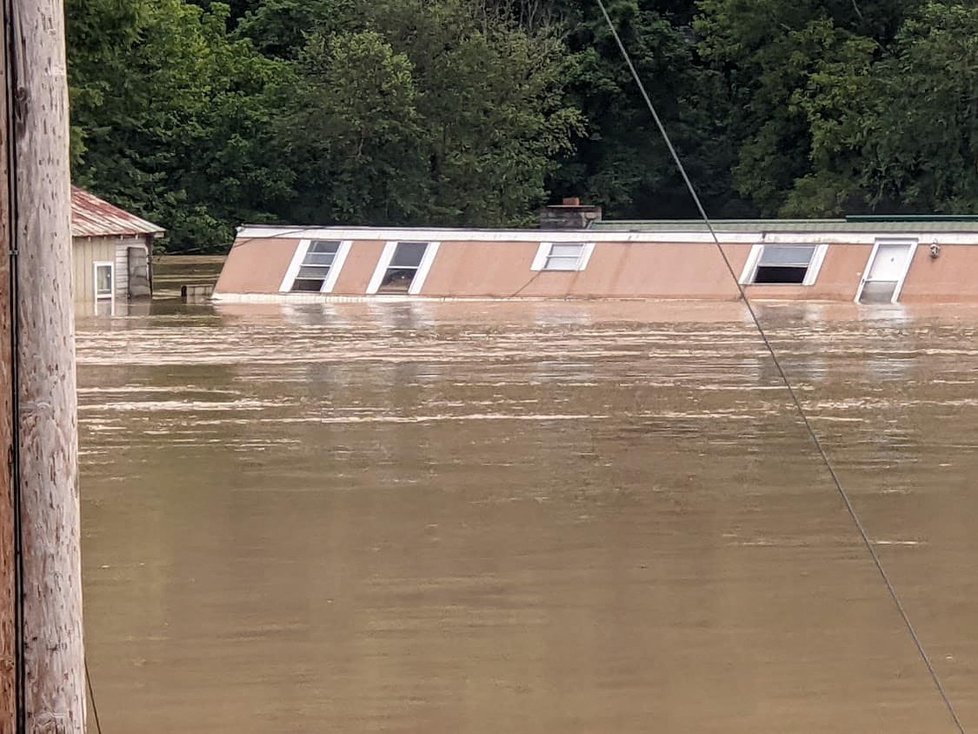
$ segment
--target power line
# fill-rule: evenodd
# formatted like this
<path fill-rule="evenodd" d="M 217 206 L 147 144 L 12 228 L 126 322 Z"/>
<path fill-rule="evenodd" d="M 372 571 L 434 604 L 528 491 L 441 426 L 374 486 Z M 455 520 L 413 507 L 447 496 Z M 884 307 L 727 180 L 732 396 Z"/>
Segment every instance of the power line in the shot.
<path fill-rule="evenodd" d="M 602 0 L 596 0 L 619 49 L 694 202 L 700 216 L 703 220 L 750 316 L 802 421 L 844 504 L 894 604 L 900 615 L 926 669 L 958 731 L 965 734 L 965 730 L 951 701 L 895 588 L 884 567 L 873 543 L 837 473 L 774 349 L 718 237 L 711 221 L 632 60 Z"/>
<path fill-rule="evenodd" d="M 88 663 L 87 656 L 84 662 L 85 674 L 93 716 L 95 722 L 97 734 L 102 734 L 102 729 L 96 701 L 94 689 Z"/>

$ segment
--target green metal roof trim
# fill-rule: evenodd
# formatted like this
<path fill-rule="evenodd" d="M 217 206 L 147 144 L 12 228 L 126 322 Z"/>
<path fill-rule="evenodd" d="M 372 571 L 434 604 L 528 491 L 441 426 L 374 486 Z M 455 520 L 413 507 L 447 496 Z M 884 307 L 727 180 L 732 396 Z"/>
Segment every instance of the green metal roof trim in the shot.
<path fill-rule="evenodd" d="M 934 214 L 930 215 L 847 215 L 846 220 L 850 222 L 886 222 L 890 221 L 895 222 L 978 222 L 978 215 L 973 214 L 965 215 L 951 215 Z"/>
<path fill-rule="evenodd" d="M 716 220 L 712 221 L 715 231 L 725 233 L 841 233 L 931 233 L 978 232 L 978 217 L 953 218 L 942 216 L 938 218 L 926 217 L 900 218 L 886 217 L 835 219 L 796 219 Z M 593 223 L 592 229 L 600 231 L 633 232 L 650 232 L 707 233 L 707 228 L 701 220 L 611 220 Z"/>

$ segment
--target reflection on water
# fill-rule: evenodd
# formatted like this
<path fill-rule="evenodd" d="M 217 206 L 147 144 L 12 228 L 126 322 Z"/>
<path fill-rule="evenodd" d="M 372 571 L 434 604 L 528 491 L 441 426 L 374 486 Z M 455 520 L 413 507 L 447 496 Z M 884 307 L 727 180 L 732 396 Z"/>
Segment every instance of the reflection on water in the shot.
<path fill-rule="evenodd" d="M 903 627 L 740 306 L 631 303 L 416 303 L 212 307 L 163 305 L 147 316 L 78 319 L 86 599 L 89 654 L 105 731 L 212 733 L 265 732 L 933 732 L 953 730 Z M 909 311 L 838 306 L 768 306 L 760 312 L 965 722 L 978 727 L 978 580 L 970 571 L 978 549 L 978 420 L 978 310 Z"/>

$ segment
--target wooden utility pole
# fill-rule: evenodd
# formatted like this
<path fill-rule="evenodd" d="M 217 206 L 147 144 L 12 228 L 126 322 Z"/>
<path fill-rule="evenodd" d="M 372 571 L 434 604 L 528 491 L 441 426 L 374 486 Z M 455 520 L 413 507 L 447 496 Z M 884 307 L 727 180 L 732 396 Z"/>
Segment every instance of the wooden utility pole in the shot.
<path fill-rule="evenodd" d="M 12 318 L 10 254 L 11 250 L 9 164 L 9 117 L 6 27 L 7 7 L 0 5 L 3 32 L 0 36 L 0 116 L 0 734 L 15 733 L 17 720 L 17 631 L 15 582 L 16 576 L 15 541 L 16 525 L 12 470 L 14 425 L 13 404 Z"/>
<path fill-rule="evenodd" d="M 4 210 L 0 299 L 6 306 L 0 307 L 0 359 L 0 452 L 9 425 L 13 430 L 13 466 L 0 473 L 0 562 L 0 734 L 6 734 L 12 707 L 16 734 L 85 734 L 85 695 L 77 451 L 76 395 L 71 284 L 70 184 L 68 162 L 69 132 L 63 0 L 4 0 L 4 142 L 9 148 L 0 182 L 8 207 Z M 12 599 L 15 613 L 10 613 L 10 577 L 20 568 L 21 595 Z M 12 493 L 19 493 L 19 525 L 7 511 Z M 18 532 L 20 557 L 12 560 L 4 550 Z M 14 644 L 14 676 L 10 674 L 9 645 Z M 11 616 L 20 622 L 10 638 Z"/>

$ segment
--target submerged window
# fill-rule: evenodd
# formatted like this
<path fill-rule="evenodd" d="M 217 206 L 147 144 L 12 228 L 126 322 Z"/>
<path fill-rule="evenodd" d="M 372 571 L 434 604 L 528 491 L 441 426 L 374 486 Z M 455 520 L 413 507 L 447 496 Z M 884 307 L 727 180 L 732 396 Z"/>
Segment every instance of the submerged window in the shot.
<path fill-rule="evenodd" d="M 555 243 L 541 242 L 531 268 L 536 271 L 580 271 L 584 270 L 590 258 L 593 247 L 593 243 Z"/>
<path fill-rule="evenodd" d="M 543 269 L 546 270 L 562 270 L 575 271 L 579 269 L 584 250 L 584 244 L 571 243 L 573 244 L 553 244 L 547 256 Z"/>
<path fill-rule="evenodd" d="M 398 242 L 391 259 L 386 269 L 376 292 L 384 294 L 408 294 L 421 264 L 429 243 L 415 242 Z"/>
<path fill-rule="evenodd" d="M 748 268 L 747 278 L 743 282 L 754 284 L 812 284 L 817 274 L 817 261 L 821 262 L 818 254 L 824 254 L 824 246 L 808 245 L 757 245 L 750 259 L 754 264 Z"/>
<path fill-rule="evenodd" d="M 313 241 L 309 246 L 291 288 L 292 292 L 320 292 L 326 280 L 333 265 L 341 243 L 337 241 Z"/>
<path fill-rule="evenodd" d="M 97 262 L 94 264 L 95 274 L 95 296 L 96 300 L 107 300 L 113 298 L 114 282 L 114 265 L 111 263 L 103 263 Z"/>

